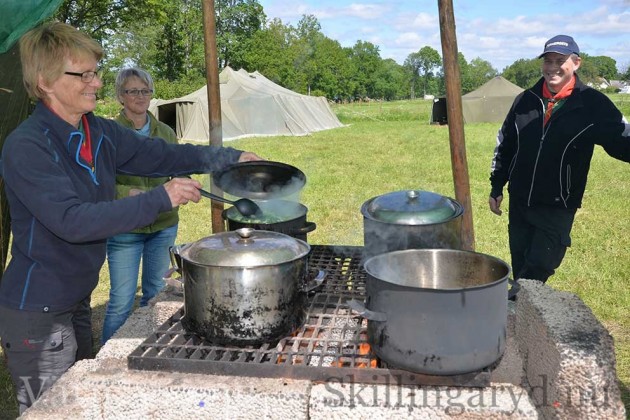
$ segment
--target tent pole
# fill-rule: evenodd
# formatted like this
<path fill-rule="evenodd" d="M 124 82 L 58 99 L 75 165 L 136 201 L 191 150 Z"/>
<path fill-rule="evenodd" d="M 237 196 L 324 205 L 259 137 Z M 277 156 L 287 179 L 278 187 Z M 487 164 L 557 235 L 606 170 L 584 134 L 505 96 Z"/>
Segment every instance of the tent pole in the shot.
<path fill-rule="evenodd" d="M 457 59 L 458 54 L 456 36 L 454 14 L 452 0 L 438 0 L 439 17 L 446 90 L 447 117 L 450 143 L 452 168 L 456 199 L 464 206 L 461 235 L 462 249 L 473 251 L 475 246 L 470 188 L 466 154 L 462 109 L 460 71 Z"/>
<path fill-rule="evenodd" d="M 215 9 L 214 0 L 203 0 L 203 19 L 204 35 L 205 57 L 208 101 L 209 123 L 209 139 L 210 145 L 222 146 L 223 142 L 222 135 L 221 108 L 218 63 L 218 57 L 216 41 L 216 32 Z M 225 231 L 225 224 L 221 214 L 224 208 L 223 203 L 212 201 L 211 210 L 212 228 L 212 232 L 216 233 Z M 211 191 L 218 195 L 223 195 L 222 191 L 212 184 Z"/>

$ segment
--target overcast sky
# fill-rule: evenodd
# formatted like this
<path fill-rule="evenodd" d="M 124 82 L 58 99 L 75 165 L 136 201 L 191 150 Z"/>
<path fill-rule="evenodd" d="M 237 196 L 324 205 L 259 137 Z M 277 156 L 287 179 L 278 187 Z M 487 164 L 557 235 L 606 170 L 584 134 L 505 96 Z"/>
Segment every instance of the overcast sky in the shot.
<path fill-rule="evenodd" d="M 630 0 L 575 0 L 571 1 L 453 0 L 458 48 L 469 63 L 476 56 L 488 61 L 500 72 L 519 58 L 534 58 L 542 51 L 545 40 L 557 34 L 565 34 L 573 36 L 582 51 L 595 56 L 606 55 L 616 60 L 618 70 L 623 71 L 630 65 Z M 339 41 L 343 47 L 351 47 L 358 40 L 369 41 L 379 47 L 382 58 L 392 58 L 402 65 L 407 56 L 427 45 L 435 49 L 442 55 L 439 27 L 438 0 L 259 0 L 268 18 L 280 18 L 284 24 L 296 25 L 304 14 L 316 16 L 326 37 Z"/>

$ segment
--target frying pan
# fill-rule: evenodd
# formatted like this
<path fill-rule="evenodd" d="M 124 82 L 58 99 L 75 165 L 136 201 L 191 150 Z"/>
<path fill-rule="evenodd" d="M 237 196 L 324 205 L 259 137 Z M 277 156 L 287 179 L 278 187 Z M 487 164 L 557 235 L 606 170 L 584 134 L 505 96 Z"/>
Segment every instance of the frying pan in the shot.
<path fill-rule="evenodd" d="M 306 176 L 302 171 L 295 167 L 284 163 L 271 161 L 249 161 L 235 164 L 213 174 L 213 179 L 217 187 L 229 194 L 238 197 L 262 200 L 274 199 L 288 196 L 301 190 L 306 182 Z"/>

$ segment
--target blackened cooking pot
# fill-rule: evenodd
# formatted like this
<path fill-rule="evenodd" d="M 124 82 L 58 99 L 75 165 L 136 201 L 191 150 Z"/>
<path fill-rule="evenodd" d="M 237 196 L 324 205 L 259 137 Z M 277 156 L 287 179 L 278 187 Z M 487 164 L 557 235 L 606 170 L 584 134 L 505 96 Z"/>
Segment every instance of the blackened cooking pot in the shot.
<path fill-rule="evenodd" d="M 249 228 L 277 232 L 285 234 L 300 240 L 307 241 L 307 233 L 314 231 L 316 228 L 316 224 L 312 222 L 307 222 L 307 207 L 302 204 L 293 201 L 285 200 L 270 200 L 266 201 L 256 201 L 261 210 L 261 214 L 250 217 L 244 216 L 234 207 L 230 207 L 222 212 L 222 218 L 227 221 L 227 226 L 228 230 L 236 230 L 242 228 Z"/>
<path fill-rule="evenodd" d="M 375 256 L 367 260 L 364 266 L 367 274 L 365 305 L 357 300 L 350 301 L 350 306 L 368 320 L 368 340 L 376 355 L 391 366 L 419 373 L 442 375 L 460 374 L 479 370 L 492 364 L 499 359 L 505 349 L 507 322 L 507 283 L 510 270 L 506 263 L 494 257 L 470 251 L 443 249 L 412 249 L 391 252 Z"/>
<path fill-rule="evenodd" d="M 171 247 L 171 256 L 183 279 L 185 315 L 181 322 L 186 329 L 212 342 L 239 345 L 256 345 L 283 337 L 300 325 L 304 314 L 304 298 L 307 285 L 307 257 L 311 247 L 305 242 L 280 233 L 247 229 L 241 229 L 231 232 L 222 232 L 189 244 Z"/>
<path fill-rule="evenodd" d="M 461 249 L 461 220 L 463 212 L 463 206 L 453 199 L 431 192 L 413 190 L 403 190 L 389 193 L 369 199 L 361 206 L 361 212 L 363 216 L 364 236 L 364 259 L 391 251 L 407 249 L 440 248 Z"/>

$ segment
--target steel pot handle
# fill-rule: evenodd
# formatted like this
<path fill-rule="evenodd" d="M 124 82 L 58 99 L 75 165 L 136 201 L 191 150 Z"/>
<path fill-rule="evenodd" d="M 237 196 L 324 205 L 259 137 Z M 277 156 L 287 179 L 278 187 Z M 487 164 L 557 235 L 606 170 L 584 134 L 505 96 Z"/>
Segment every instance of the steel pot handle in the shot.
<path fill-rule="evenodd" d="M 355 299 L 350 299 L 347 303 L 350 308 L 355 312 L 357 312 L 360 316 L 369 320 L 379 322 L 383 322 L 387 321 L 387 316 L 385 313 L 372 311 L 367 309 L 363 303 Z"/>
<path fill-rule="evenodd" d="M 300 228 L 292 230 L 291 231 L 290 235 L 298 234 L 302 234 L 311 232 L 315 230 L 317 225 L 313 222 L 306 222 L 304 226 Z"/>
<path fill-rule="evenodd" d="M 181 250 L 189 244 L 183 244 L 181 245 L 174 245 L 169 247 L 169 253 L 172 267 L 179 273 L 181 274 Z"/>
<path fill-rule="evenodd" d="M 174 288 L 177 294 L 182 294 L 184 290 L 184 284 L 182 276 L 175 278 L 174 274 L 179 272 L 178 268 L 172 267 L 164 274 L 163 280 L 166 284 Z"/>
<path fill-rule="evenodd" d="M 322 270 L 318 270 L 317 275 L 306 283 L 303 290 L 305 293 L 309 293 L 315 290 L 321 286 L 322 286 L 326 276 L 326 271 Z"/>

